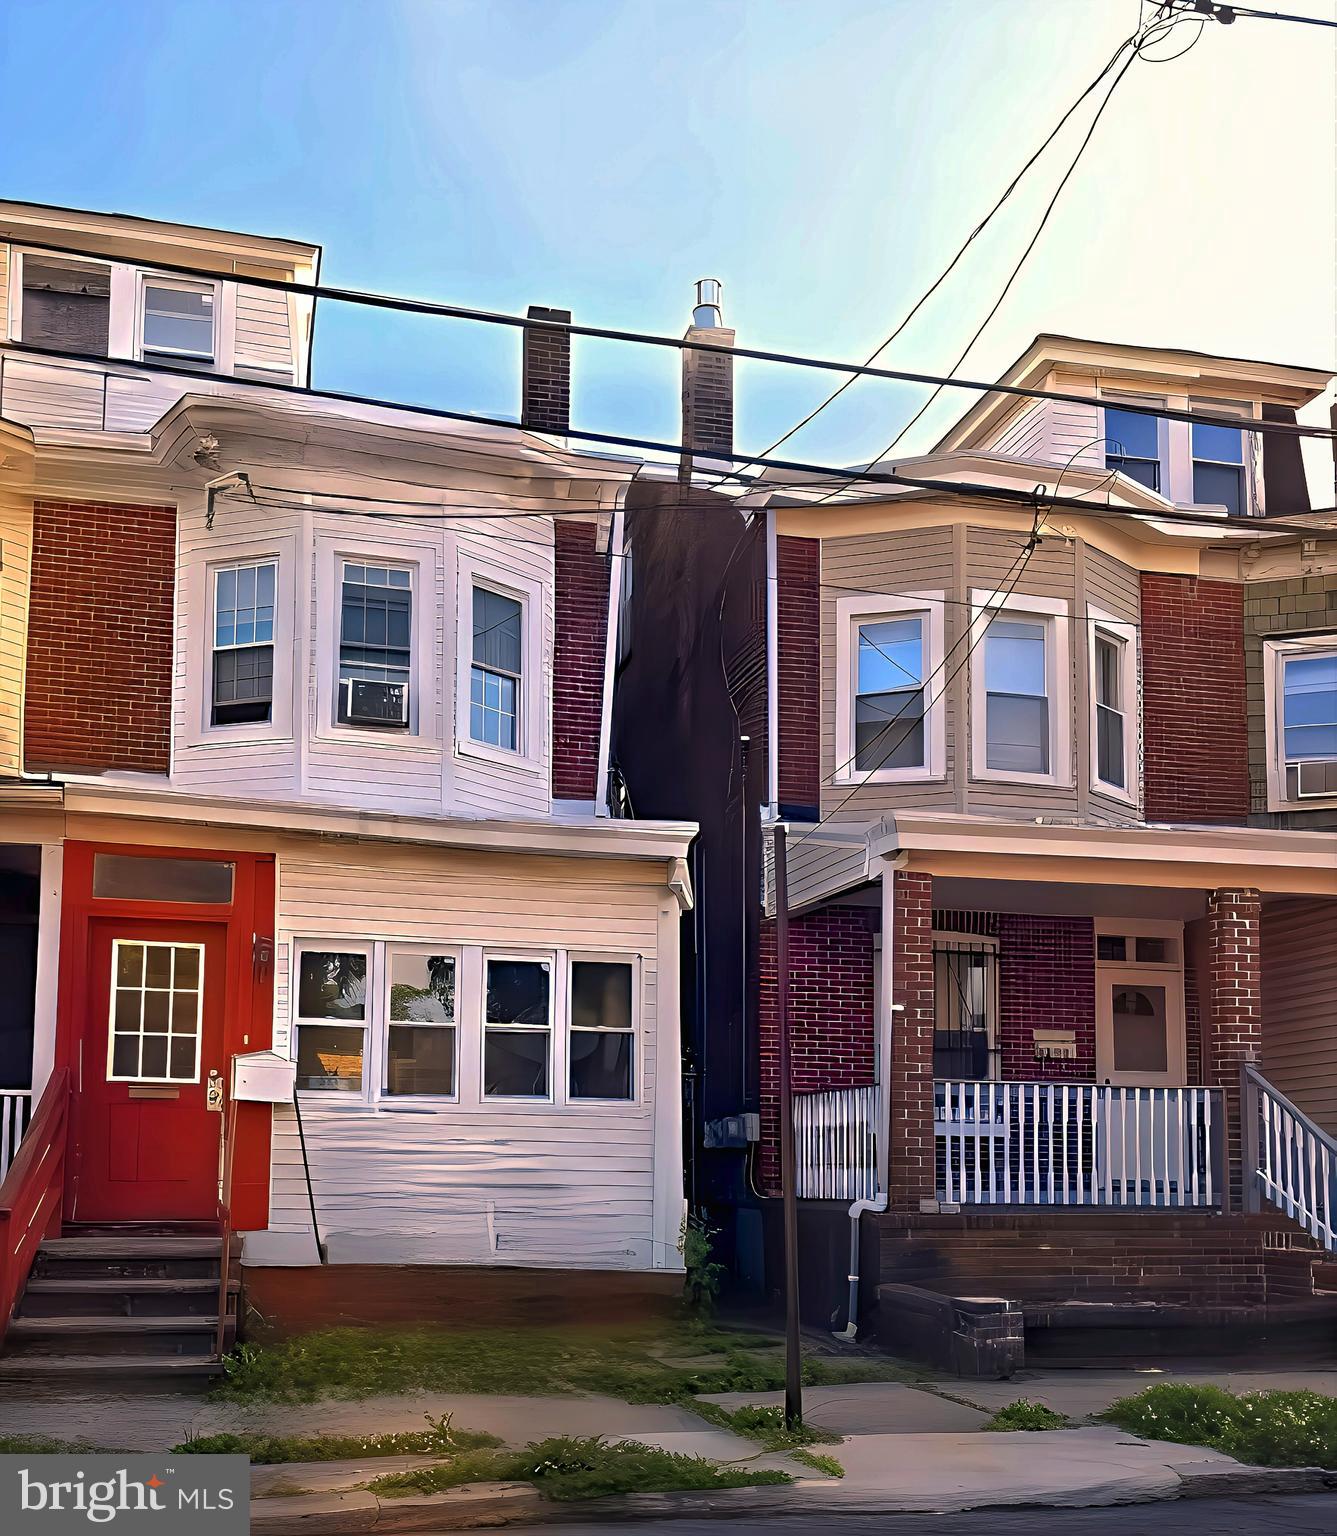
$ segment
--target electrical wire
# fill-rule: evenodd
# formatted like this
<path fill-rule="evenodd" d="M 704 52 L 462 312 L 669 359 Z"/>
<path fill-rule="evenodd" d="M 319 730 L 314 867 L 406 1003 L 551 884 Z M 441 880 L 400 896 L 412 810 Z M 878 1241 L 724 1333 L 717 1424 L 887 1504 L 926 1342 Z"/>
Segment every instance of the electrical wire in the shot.
<path fill-rule="evenodd" d="M 1337 20 L 1286 13 L 1263 11 L 1233 4 L 1215 3 L 1211 0 L 1170 0 L 1170 8 L 1189 19 L 1199 16 L 1204 20 L 1215 20 L 1227 25 L 1231 24 L 1237 19 L 1260 19 L 1337 29 Z"/>

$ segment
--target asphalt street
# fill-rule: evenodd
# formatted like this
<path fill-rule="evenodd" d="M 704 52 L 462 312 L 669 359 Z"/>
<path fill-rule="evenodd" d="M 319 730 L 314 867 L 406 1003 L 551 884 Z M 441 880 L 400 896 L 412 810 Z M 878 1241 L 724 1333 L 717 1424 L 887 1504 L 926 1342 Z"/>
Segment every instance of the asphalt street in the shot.
<path fill-rule="evenodd" d="M 1023 1536 L 1181 1536 L 1337 1536 L 1337 1493 L 1293 1498 L 1247 1497 L 1234 1500 L 1186 1500 L 1075 1510 L 1044 1508 L 977 1511 L 946 1515 L 894 1515 L 844 1518 L 828 1513 L 792 1520 L 733 1518 L 726 1520 L 649 1521 L 625 1524 L 577 1524 L 529 1528 L 507 1527 L 510 1536 L 584 1536 L 713 1536 L 741 1531 L 782 1535 L 834 1530 L 840 1536 Z"/>

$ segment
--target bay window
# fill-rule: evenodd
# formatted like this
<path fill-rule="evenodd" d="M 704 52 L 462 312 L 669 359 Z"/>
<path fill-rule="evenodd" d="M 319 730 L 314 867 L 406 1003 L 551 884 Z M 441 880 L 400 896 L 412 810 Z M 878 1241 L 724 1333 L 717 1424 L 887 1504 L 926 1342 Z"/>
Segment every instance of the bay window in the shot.
<path fill-rule="evenodd" d="M 1087 617 L 1090 756 L 1091 788 L 1134 804 L 1137 800 L 1138 688 L 1136 625 L 1088 606 Z"/>
<path fill-rule="evenodd" d="M 986 767 L 1006 773 L 1044 775 L 1050 773 L 1051 705 L 1048 693 L 1048 681 L 1046 625 L 1043 621 L 1019 618 L 996 618 L 991 621 L 984 637 L 984 664 L 986 693 Z"/>
<path fill-rule="evenodd" d="M 519 751 L 521 738 L 521 703 L 523 691 L 523 606 L 519 600 L 477 584 L 472 589 L 472 662 L 470 682 L 470 735 L 473 740 L 509 751 Z"/>
<path fill-rule="evenodd" d="M 941 702 L 945 594 L 938 592 L 844 597 L 836 604 L 836 782 L 892 781 L 940 776 L 945 772 L 945 727 Z"/>
<path fill-rule="evenodd" d="M 270 722 L 273 698 L 276 562 L 265 561 L 217 567 L 213 574 L 213 610 L 210 721 L 213 726 Z"/>
<path fill-rule="evenodd" d="M 410 720 L 410 686 L 412 655 L 412 573 L 406 568 L 379 563 L 344 560 L 341 573 L 337 713 L 338 723 L 389 729 L 406 729 Z"/>

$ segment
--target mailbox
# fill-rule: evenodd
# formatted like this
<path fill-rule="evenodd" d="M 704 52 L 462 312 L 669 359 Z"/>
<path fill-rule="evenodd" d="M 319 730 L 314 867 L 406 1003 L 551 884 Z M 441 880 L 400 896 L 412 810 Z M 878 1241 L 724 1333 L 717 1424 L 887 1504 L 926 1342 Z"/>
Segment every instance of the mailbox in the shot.
<path fill-rule="evenodd" d="M 292 1100 L 295 1080 L 295 1062 L 273 1051 L 265 1050 L 237 1056 L 233 1058 L 232 1096 L 237 1102 L 288 1103 Z"/>

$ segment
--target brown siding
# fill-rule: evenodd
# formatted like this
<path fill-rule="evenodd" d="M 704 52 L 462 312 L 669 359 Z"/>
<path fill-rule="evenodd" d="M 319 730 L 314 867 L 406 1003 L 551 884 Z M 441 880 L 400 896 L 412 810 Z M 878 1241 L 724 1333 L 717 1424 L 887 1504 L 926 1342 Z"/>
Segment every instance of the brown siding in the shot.
<path fill-rule="evenodd" d="M 782 806 L 816 806 L 819 796 L 818 722 L 819 710 L 819 615 L 820 545 L 816 539 L 781 537 L 776 540 L 777 666 L 778 708 L 778 795 Z"/>
<path fill-rule="evenodd" d="M 1337 901 L 1287 901 L 1264 908 L 1262 920 L 1262 1067 L 1270 1081 L 1330 1133 L 1337 1134 Z"/>
<path fill-rule="evenodd" d="M 173 589 L 177 516 L 173 507 L 38 500 L 34 504 L 32 584 L 29 615 L 24 735 L 27 766 L 97 772 L 114 769 L 167 773 L 170 761 Z"/>
<path fill-rule="evenodd" d="M 557 519 L 554 531 L 555 553 L 552 791 L 554 798 L 589 800 L 596 795 L 608 620 L 609 558 L 598 553 L 594 524 Z"/>

